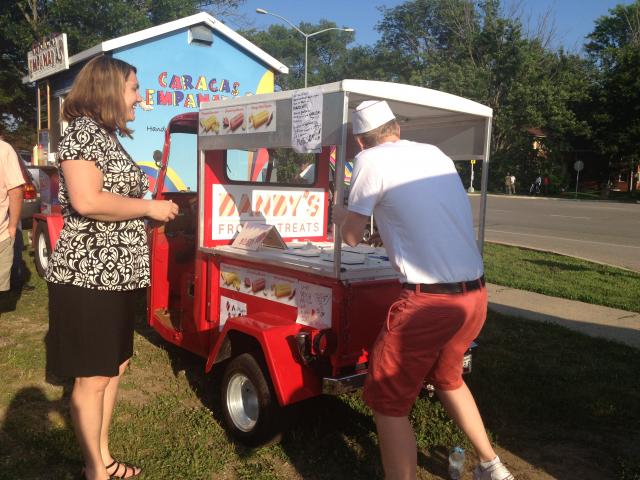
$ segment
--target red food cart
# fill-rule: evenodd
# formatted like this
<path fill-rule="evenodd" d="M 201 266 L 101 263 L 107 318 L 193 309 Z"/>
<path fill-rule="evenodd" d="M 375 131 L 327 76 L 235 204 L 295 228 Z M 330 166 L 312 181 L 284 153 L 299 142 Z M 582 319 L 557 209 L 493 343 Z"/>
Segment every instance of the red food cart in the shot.
<path fill-rule="evenodd" d="M 360 387 L 366 373 L 368 352 L 401 285 L 383 249 L 362 244 L 354 248 L 345 246 L 329 224 L 331 202 L 344 202 L 343 184 L 344 166 L 356 152 L 350 129 L 350 111 L 364 99 L 385 99 L 399 118 L 403 138 L 435 144 L 456 161 L 483 161 L 478 241 L 482 248 L 492 109 L 450 94 L 402 84 L 356 80 L 346 80 L 308 89 L 245 97 L 203 105 L 198 113 L 175 116 L 168 128 L 155 197 L 174 200 L 181 208 L 177 220 L 151 230 L 152 285 L 149 289 L 148 322 L 163 338 L 202 357 L 207 371 L 216 363 L 223 367 L 221 395 L 226 426 L 233 437 L 251 446 L 271 440 L 279 431 L 284 407 L 321 394 L 339 394 Z M 192 147 L 197 149 L 198 191 L 164 192 L 162 187 L 171 159 L 186 155 L 174 149 L 173 137 L 194 134 Z M 336 167 L 330 169 L 333 154 Z"/>

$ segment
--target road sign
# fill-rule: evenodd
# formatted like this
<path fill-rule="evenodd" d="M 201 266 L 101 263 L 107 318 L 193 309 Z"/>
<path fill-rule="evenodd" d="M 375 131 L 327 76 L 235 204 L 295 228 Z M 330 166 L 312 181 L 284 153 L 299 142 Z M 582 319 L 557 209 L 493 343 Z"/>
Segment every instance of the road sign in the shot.
<path fill-rule="evenodd" d="M 578 172 L 580 172 L 584 167 L 584 162 L 580 160 L 576 160 L 578 161 L 575 161 L 573 166 L 575 171 Z"/>
<path fill-rule="evenodd" d="M 471 165 L 475 165 L 476 161 L 477 160 L 474 159 L 470 160 Z"/>

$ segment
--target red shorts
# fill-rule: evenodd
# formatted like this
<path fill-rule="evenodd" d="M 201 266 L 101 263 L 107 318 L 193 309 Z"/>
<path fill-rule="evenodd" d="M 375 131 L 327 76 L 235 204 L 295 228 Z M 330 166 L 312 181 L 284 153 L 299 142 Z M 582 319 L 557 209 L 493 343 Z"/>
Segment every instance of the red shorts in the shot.
<path fill-rule="evenodd" d="M 369 368 L 364 387 L 363 400 L 373 410 L 383 415 L 400 417 L 407 416 L 425 381 L 442 390 L 455 390 L 462 385 L 462 363 L 464 355 L 472 341 L 478 336 L 486 319 L 487 305 L 486 287 L 458 294 L 439 294 L 419 293 L 405 289 L 389 310 L 387 322 L 375 342 L 369 358 Z"/>

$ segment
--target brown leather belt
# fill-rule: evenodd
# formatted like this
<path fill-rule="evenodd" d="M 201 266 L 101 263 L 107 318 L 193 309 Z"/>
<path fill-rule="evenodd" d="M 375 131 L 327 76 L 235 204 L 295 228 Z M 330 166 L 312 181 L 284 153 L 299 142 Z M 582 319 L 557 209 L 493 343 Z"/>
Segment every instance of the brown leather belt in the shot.
<path fill-rule="evenodd" d="M 417 293 L 442 294 L 456 294 L 479 289 L 485 286 L 485 280 L 484 275 L 479 278 L 471 281 L 447 283 L 427 284 L 421 284 L 403 283 L 403 288 L 415 291 Z"/>

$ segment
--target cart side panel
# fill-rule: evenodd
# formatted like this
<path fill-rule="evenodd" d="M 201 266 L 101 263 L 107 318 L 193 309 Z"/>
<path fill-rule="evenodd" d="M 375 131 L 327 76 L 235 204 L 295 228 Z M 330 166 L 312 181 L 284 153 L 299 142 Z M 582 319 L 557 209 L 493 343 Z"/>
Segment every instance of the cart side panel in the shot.
<path fill-rule="evenodd" d="M 384 326 L 389 308 L 397 298 L 400 293 L 401 287 L 397 279 L 385 281 L 366 282 L 351 284 L 346 288 L 343 306 L 344 312 L 340 319 L 338 350 L 334 359 L 334 373 L 344 373 L 340 370 L 351 368 L 368 360 L 368 353 L 379 333 Z"/>

